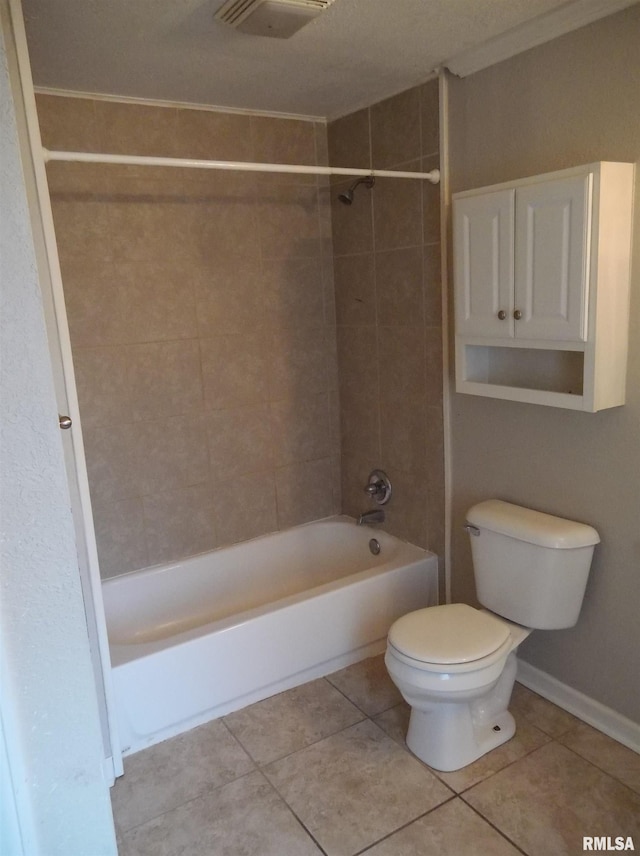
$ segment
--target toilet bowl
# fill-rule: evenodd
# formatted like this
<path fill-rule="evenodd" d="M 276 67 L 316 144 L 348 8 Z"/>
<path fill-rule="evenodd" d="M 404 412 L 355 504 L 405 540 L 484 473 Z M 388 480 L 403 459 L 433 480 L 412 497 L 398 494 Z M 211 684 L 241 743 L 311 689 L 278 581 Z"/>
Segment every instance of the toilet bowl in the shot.
<path fill-rule="evenodd" d="M 450 771 L 464 767 L 513 736 L 515 729 L 513 718 L 507 710 L 516 673 L 515 650 L 531 631 L 488 613 L 463 604 L 454 604 L 419 610 L 401 618 L 391 627 L 385 659 L 388 672 L 412 710 L 406 741 L 409 750 L 434 769 Z"/>
<path fill-rule="evenodd" d="M 517 669 L 516 650 L 533 629 L 559 629 L 573 626 L 578 620 L 595 545 L 600 537 L 593 527 L 498 500 L 487 500 L 469 509 L 465 528 L 469 531 L 478 599 L 485 609 L 477 609 L 462 603 L 420 609 L 397 620 L 389 631 L 385 661 L 390 676 L 412 709 L 406 741 L 410 751 L 436 770 L 451 771 L 462 768 L 513 737 L 516 724 L 508 709 Z"/>

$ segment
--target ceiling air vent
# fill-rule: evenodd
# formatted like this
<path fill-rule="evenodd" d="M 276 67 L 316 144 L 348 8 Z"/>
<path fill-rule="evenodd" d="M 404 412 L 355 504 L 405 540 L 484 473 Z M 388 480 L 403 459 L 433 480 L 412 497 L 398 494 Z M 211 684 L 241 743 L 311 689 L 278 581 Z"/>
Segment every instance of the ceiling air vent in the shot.
<path fill-rule="evenodd" d="M 229 0 L 215 13 L 215 18 L 245 33 L 278 38 L 288 38 L 316 17 L 332 4 L 335 0 Z"/>

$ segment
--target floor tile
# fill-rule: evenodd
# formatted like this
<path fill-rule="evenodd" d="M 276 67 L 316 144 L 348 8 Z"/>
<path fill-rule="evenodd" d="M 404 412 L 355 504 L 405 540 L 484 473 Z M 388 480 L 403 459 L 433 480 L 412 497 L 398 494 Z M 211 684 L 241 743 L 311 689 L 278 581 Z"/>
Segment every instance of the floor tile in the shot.
<path fill-rule="evenodd" d="M 559 739 L 561 743 L 570 748 L 578 754 L 640 794 L 640 754 L 628 748 L 586 724 L 581 722 L 574 728 Z"/>
<path fill-rule="evenodd" d="M 464 799 L 529 855 L 550 854 L 554 856 L 572 856 L 583 852 L 582 836 L 630 836 L 640 842 L 640 796 L 557 742 L 552 742 L 544 746 L 465 793 Z"/>
<path fill-rule="evenodd" d="M 300 686 L 245 708 L 224 718 L 224 722 L 254 760 L 261 765 L 283 757 L 362 720 L 364 715 L 336 689 L 322 678 Z"/>
<path fill-rule="evenodd" d="M 525 719 L 537 728 L 552 737 L 557 738 L 575 726 L 579 721 L 576 717 L 516 682 L 514 688 L 509 709 L 517 720 Z"/>
<path fill-rule="evenodd" d="M 329 681 L 357 706 L 369 716 L 373 716 L 398 704 L 402 699 L 401 695 L 389 677 L 384 662 L 384 654 L 354 664 L 342 670 L 327 676 Z"/>
<path fill-rule="evenodd" d="M 260 772 L 253 772 L 231 783 L 209 792 L 126 833 L 120 839 L 120 856 L 222 856 L 321 856 L 321 852 Z"/>
<path fill-rule="evenodd" d="M 413 820 L 450 797 L 452 793 L 419 762 L 400 747 L 371 721 L 364 721 L 266 767 L 264 771 L 285 800 L 329 856 L 350 856 Z"/>
<path fill-rule="evenodd" d="M 219 719 L 149 748 L 124 759 L 124 776 L 118 779 L 112 791 L 112 803 L 117 830 L 125 831 L 146 821 L 199 795 L 204 791 L 238 778 L 254 768 L 253 762 Z"/>
<path fill-rule="evenodd" d="M 412 823 L 366 851 L 366 856 L 490 856 L 519 856 L 520 852 L 498 832 L 459 799 L 453 799 Z"/>

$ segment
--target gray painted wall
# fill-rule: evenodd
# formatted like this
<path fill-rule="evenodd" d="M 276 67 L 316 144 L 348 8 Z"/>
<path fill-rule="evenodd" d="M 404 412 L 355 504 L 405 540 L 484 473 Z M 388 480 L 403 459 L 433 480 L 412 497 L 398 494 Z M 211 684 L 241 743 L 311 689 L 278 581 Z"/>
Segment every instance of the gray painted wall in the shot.
<path fill-rule="evenodd" d="M 9 76 L 12 55 L 5 1 L 0 5 L 4 37 L 0 44 L 0 254 L 1 265 L 0 368 L 0 564 L 2 571 L 2 596 L 0 602 L 0 651 L 2 666 L 2 716 L 25 853 L 31 856 L 107 856 L 116 852 L 108 789 L 102 775 L 102 745 L 63 456 L 41 298 L 18 145 L 15 111 Z M 9 856 L 17 853 L 14 834 L 10 850 L 2 849 Z"/>
<path fill-rule="evenodd" d="M 595 525 L 601 534 L 579 623 L 573 630 L 535 633 L 520 649 L 521 658 L 636 722 L 640 722 L 640 481 L 640 169 L 636 177 L 630 340 L 626 406 L 593 415 L 458 394 L 452 395 L 453 473 L 453 598 L 473 602 L 475 596 L 468 539 L 461 529 L 465 510 L 477 500 L 494 496 Z M 640 6 L 636 6 L 462 80 L 451 80 L 451 171 L 453 192 L 599 160 L 640 161 Z"/>

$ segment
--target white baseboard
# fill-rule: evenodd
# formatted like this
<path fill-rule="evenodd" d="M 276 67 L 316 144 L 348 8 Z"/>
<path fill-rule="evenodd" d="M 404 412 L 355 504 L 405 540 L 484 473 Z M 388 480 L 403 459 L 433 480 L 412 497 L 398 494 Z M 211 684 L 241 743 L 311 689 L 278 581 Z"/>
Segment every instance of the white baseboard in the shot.
<path fill-rule="evenodd" d="M 517 681 L 605 734 L 631 749 L 640 753 L 640 724 L 634 722 L 611 709 L 522 660 L 518 660 Z"/>

